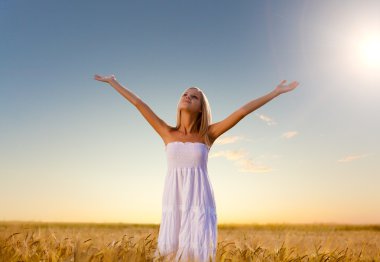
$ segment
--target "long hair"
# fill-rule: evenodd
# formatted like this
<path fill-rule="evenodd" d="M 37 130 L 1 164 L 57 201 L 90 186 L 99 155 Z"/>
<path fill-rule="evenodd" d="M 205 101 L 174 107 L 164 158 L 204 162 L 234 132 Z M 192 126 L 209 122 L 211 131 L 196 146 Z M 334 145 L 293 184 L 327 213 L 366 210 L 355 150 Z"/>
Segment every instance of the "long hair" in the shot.
<path fill-rule="evenodd" d="M 200 88 L 193 86 L 189 88 L 197 89 L 200 92 L 201 96 L 201 108 L 202 112 L 199 113 L 197 118 L 195 124 L 190 131 L 191 132 L 196 132 L 201 135 L 201 136 L 204 140 L 207 146 L 210 148 L 211 144 L 211 142 L 208 136 L 208 128 L 212 121 L 212 118 L 211 109 L 207 98 L 203 91 Z M 181 101 L 183 94 L 186 92 L 187 88 L 182 94 L 179 101 L 177 105 L 177 121 L 175 129 L 178 130 L 180 126 L 181 120 L 181 112 L 179 109 L 179 105 Z"/>

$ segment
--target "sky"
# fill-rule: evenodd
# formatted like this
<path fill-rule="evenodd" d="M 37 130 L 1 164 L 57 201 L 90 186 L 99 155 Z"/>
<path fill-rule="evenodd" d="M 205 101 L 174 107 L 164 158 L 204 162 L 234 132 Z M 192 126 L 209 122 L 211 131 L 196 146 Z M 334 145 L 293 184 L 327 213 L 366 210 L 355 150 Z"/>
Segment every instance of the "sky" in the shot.
<path fill-rule="evenodd" d="M 246 1 L 95 1 L 1 0 L 0 8 L 0 220 L 75 222 L 161 223 L 161 203 L 167 166 L 164 142 L 135 107 L 108 84 L 94 80 L 94 75 L 115 75 L 118 82 L 140 97 L 161 118 L 172 126 L 176 126 L 176 107 L 183 90 L 195 85 L 204 91 L 210 103 L 213 123 L 220 121 L 245 104 L 270 92 L 284 79 L 301 83 L 296 89 L 276 97 L 244 118 L 215 141 L 208 155 L 208 173 L 215 197 L 218 223 L 328 223 L 369 224 L 380 223 L 380 120 L 380 1 Z"/>

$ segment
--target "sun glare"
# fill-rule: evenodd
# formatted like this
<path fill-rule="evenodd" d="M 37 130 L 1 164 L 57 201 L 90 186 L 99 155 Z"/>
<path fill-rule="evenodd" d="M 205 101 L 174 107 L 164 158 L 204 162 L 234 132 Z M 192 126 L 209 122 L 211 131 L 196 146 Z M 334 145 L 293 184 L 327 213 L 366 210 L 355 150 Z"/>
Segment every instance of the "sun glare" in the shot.
<path fill-rule="evenodd" d="M 360 43 L 359 48 L 360 56 L 364 64 L 371 67 L 380 67 L 380 35 L 373 35 L 366 38 Z"/>

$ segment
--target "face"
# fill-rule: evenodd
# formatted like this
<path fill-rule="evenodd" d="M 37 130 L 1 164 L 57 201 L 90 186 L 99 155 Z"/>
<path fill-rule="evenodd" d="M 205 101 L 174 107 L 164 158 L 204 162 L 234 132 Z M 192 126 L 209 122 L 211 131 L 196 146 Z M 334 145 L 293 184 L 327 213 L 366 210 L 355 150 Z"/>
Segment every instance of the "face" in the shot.
<path fill-rule="evenodd" d="M 180 101 L 180 107 L 182 108 L 186 108 L 192 111 L 201 111 L 201 95 L 199 91 L 193 88 L 188 88 L 183 94 Z"/>

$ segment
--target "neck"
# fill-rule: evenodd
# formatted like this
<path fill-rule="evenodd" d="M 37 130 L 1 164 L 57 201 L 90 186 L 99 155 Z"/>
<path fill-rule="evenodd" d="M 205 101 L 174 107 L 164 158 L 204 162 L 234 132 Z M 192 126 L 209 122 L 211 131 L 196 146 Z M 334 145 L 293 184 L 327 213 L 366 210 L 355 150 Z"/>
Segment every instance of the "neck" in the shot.
<path fill-rule="evenodd" d="M 195 127 L 196 121 L 196 115 L 193 115 L 188 112 L 184 111 L 182 111 L 181 114 L 181 119 L 180 126 L 178 130 L 185 135 L 193 134 L 191 132 L 191 130 Z M 195 133 L 194 131 L 193 133 Z"/>

